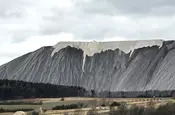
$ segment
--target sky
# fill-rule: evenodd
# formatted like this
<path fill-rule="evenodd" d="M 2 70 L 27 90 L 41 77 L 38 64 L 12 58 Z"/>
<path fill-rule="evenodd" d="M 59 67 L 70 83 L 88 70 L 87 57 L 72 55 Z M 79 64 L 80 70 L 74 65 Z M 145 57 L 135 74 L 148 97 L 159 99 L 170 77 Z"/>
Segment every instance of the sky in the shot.
<path fill-rule="evenodd" d="M 24 54 L 35 50 L 43 46 L 49 46 L 54 45 L 60 41 L 78 41 L 82 40 L 84 41 L 88 40 L 89 41 L 93 40 L 100 41 L 122 40 L 145 39 L 162 39 L 167 40 L 175 38 L 175 0 L 0 0 L 0 65 L 5 63 L 11 60 Z"/>

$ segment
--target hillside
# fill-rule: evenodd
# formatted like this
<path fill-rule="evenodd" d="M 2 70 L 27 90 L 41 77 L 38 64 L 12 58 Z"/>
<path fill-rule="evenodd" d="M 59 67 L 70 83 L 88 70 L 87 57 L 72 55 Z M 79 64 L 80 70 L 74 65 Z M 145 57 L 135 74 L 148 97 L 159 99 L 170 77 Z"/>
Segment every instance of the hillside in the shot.
<path fill-rule="evenodd" d="M 18 80 L 30 82 L 47 83 L 66 86 L 77 86 L 82 87 L 88 90 L 95 90 L 96 92 L 107 91 L 115 92 L 122 91 L 144 91 L 148 90 L 169 91 L 175 90 L 175 41 L 158 41 L 143 41 L 111 42 L 101 43 L 96 42 L 90 43 L 77 42 L 73 43 L 70 42 L 66 43 L 59 43 L 55 46 L 43 47 L 33 52 L 31 52 L 11 61 L 8 63 L 0 66 L 0 79 Z"/>

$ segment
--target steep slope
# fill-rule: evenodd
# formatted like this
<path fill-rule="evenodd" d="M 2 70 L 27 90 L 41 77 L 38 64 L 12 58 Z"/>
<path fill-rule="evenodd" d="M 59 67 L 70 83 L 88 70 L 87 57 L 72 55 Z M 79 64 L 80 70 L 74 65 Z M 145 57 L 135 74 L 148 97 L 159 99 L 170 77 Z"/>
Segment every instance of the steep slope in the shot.
<path fill-rule="evenodd" d="M 76 86 L 80 86 L 85 88 L 89 90 L 93 89 L 96 91 L 134 91 L 157 90 L 175 90 L 175 48 L 175 41 L 148 41 L 150 42 L 142 41 L 132 41 L 130 42 L 117 42 L 97 43 L 99 42 L 91 43 L 76 42 L 74 43 L 58 43 L 56 46 L 44 47 L 20 57 L 4 65 L 0 66 L 0 79 L 21 80 L 31 82 L 35 82 L 50 83 L 59 85 Z"/>

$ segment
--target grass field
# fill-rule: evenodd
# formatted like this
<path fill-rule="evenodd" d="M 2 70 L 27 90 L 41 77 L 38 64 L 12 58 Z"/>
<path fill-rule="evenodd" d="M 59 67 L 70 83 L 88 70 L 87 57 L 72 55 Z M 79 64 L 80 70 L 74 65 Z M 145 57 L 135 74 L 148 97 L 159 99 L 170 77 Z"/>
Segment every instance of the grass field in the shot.
<path fill-rule="evenodd" d="M 151 100 L 153 100 L 156 106 L 158 106 L 162 104 L 165 104 L 169 102 L 175 102 L 173 99 L 167 98 L 157 98 L 153 99 L 149 98 L 108 98 L 82 98 L 74 97 L 70 98 L 64 98 L 65 100 L 60 102 L 61 98 L 47 98 L 29 99 L 25 99 L 21 101 L 42 101 L 42 105 L 0 105 L 0 108 L 11 110 L 22 109 L 31 109 L 31 108 L 37 111 L 39 111 L 39 108 L 42 107 L 42 108 L 47 110 L 47 112 L 46 112 L 48 115 L 61 113 L 70 112 L 78 111 L 80 109 L 66 110 L 51 110 L 53 106 L 54 107 L 60 105 L 64 105 L 73 104 L 82 103 L 88 106 L 86 107 L 88 108 L 84 108 L 84 111 L 88 111 L 91 109 L 89 108 L 99 107 L 101 108 L 97 108 L 97 109 L 101 109 L 101 113 L 103 111 L 105 112 L 109 111 L 109 107 L 105 107 L 105 108 L 100 107 L 103 104 L 108 105 L 115 101 L 116 102 L 125 102 L 128 106 L 131 105 L 145 106 Z M 0 115 L 11 115 L 14 113 L 0 113 Z M 83 111 L 83 108 L 82 109 Z"/>

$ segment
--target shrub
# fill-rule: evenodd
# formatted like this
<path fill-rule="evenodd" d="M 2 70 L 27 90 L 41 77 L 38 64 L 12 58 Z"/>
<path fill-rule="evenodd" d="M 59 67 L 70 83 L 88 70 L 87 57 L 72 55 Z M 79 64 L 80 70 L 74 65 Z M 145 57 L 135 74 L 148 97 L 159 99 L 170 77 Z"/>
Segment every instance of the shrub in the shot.
<path fill-rule="evenodd" d="M 106 105 L 104 104 L 102 104 L 101 107 L 106 107 Z"/>
<path fill-rule="evenodd" d="M 175 115 L 175 103 L 168 103 L 164 105 L 159 106 L 157 109 L 152 106 L 152 104 L 146 108 L 139 106 L 133 106 L 129 109 L 124 105 L 121 102 L 121 104 L 118 108 L 117 110 L 116 110 L 112 108 L 110 111 L 110 115 Z"/>
<path fill-rule="evenodd" d="M 4 109 L 2 108 L 0 108 L 0 113 L 4 112 Z"/>
<path fill-rule="evenodd" d="M 106 98 L 102 98 L 102 105 L 106 105 L 107 101 L 107 99 Z"/>
<path fill-rule="evenodd" d="M 119 106 L 122 105 L 118 102 L 114 102 L 109 106 L 113 107 L 115 106 Z"/>
<path fill-rule="evenodd" d="M 126 106 L 126 103 L 122 102 L 121 103 L 115 102 L 113 102 L 110 106 L 110 115 L 126 115 L 128 110 Z M 118 107 L 116 110 L 115 107 Z M 112 105 L 112 106 L 111 107 L 111 105 Z M 129 115 L 130 115 L 130 114 L 129 113 Z"/>
<path fill-rule="evenodd" d="M 10 110 L 12 109 L 6 109 L 0 108 L 0 113 L 9 112 L 24 111 L 25 112 L 29 111 L 33 111 L 33 109 L 16 109 Z"/>
<path fill-rule="evenodd" d="M 64 101 L 66 99 L 62 98 L 61 99 L 60 101 Z"/>
<path fill-rule="evenodd" d="M 82 103 L 77 103 L 79 104 L 74 104 L 66 105 L 56 106 L 51 109 L 54 110 L 58 110 L 71 109 L 75 109 L 85 107 L 86 107 L 88 106 Z"/>

